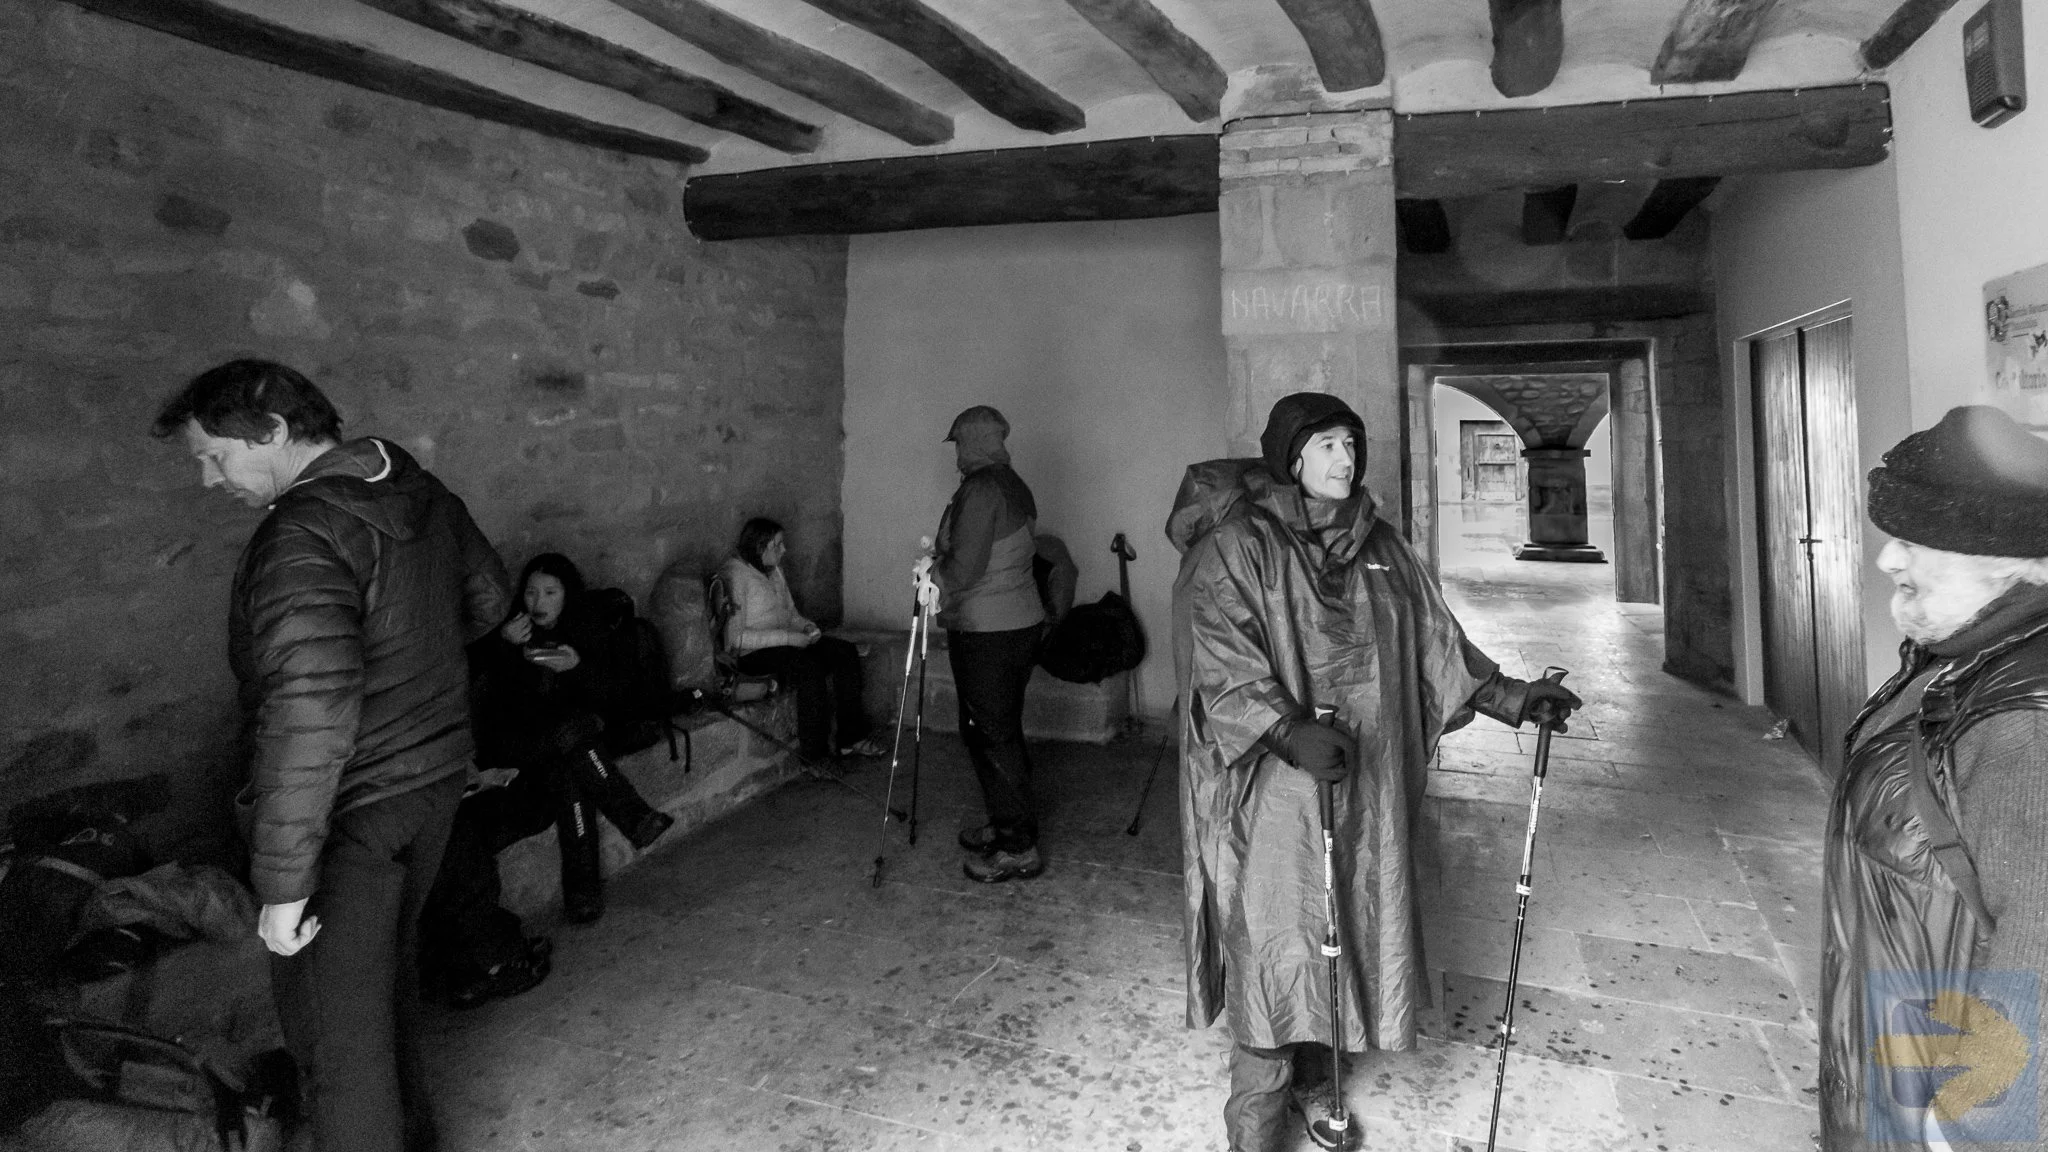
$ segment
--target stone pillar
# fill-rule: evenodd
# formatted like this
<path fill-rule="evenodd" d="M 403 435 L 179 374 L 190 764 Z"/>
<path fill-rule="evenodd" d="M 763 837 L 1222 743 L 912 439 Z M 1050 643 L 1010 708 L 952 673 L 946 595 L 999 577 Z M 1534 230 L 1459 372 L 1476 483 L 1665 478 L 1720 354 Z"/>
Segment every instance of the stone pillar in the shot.
<path fill-rule="evenodd" d="M 1379 500 L 1381 512 L 1399 526 L 1403 518 L 1403 422 L 1395 301 L 1395 221 L 1391 113 L 1383 109 L 1244 118 L 1227 125 L 1220 142 L 1221 314 L 1231 394 L 1229 442 L 1232 455 L 1255 456 L 1268 411 L 1280 397 L 1299 390 L 1340 396 L 1359 412 L 1366 426 L 1364 478 Z"/>
<path fill-rule="evenodd" d="M 1586 460 L 1590 453 L 1584 448 L 1530 448 L 1521 452 L 1528 465 L 1529 542 L 1515 548 L 1515 558 L 1522 560 L 1568 561 L 1604 563 L 1604 555 L 1589 543 L 1588 532 Z"/>

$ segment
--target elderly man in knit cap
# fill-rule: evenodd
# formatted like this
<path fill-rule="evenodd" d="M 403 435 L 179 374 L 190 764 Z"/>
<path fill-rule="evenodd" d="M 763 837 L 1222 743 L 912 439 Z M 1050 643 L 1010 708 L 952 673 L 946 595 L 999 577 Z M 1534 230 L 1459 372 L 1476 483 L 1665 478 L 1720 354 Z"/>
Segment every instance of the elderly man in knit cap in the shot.
<path fill-rule="evenodd" d="M 1890 449 L 1870 476 L 1868 514 L 1891 537 L 1876 562 L 1896 583 L 1890 610 L 1905 638 L 1900 669 L 1867 703 L 1848 734 L 1848 763 L 1834 790 L 1826 839 L 1821 1078 L 1824 1145 L 1828 1152 L 1860 1152 L 1872 1148 L 2043 1148 L 2038 1076 L 2039 978 L 2048 959 L 2048 559 L 2048 445 L 1993 407 L 1961 407 Z"/>
<path fill-rule="evenodd" d="M 1582 702 L 1559 683 L 1511 678 L 1465 637 L 1432 576 L 1360 482 L 1364 424 L 1342 399 L 1299 392 L 1275 404 L 1262 438 L 1263 459 L 1214 461 L 1189 468 L 1166 531 L 1184 554 L 1174 594 L 1175 656 L 1181 690 L 1187 1023 L 1203 1028 L 1225 1014 L 1234 1043 L 1225 1125 L 1232 1152 L 1285 1148 L 1289 1105 L 1301 1112 L 1312 1140 L 1324 1148 L 1356 1147 L 1359 1135 L 1327 1092 L 1333 1038 L 1343 1051 L 1414 1046 L 1417 1009 L 1426 1002 L 1409 834 L 1437 740 L 1479 712 L 1512 726 L 1532 718 L 1562 721 Z M 1319 784 L 1333 785 L 1334 870 L 1343 936 L 1342 1037 L 1332 1037 L 1330 961 L 1322 951 L 1324 874 Z"/>

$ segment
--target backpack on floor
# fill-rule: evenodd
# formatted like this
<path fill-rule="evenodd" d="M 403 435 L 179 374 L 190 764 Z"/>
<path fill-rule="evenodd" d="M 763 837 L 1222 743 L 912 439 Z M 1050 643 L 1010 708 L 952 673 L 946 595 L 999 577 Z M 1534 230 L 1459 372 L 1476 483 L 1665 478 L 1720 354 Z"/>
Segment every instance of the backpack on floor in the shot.
<path fill-rule="evenodd" d="M 1041 648 L 1039 664 L 1056 678 L 1077 683 L 1096 683 L 1116 673 L 1137 667 L 1145 657 L 1146 645 L 1137 617 L 1124 597 L 1113 590 L 1094 603 L 1075 606 L 1048 632 Z"/>
<path fill-rule="evenodd" d="M 72 1083 L 60 1098 L 23 1124 L 22 1132 L 36 1147 L 55 1150 L 144 1149 L 219 1149 L 223 1152 L 257 1152 L 282 1148 L 281 1124 L 269 1114 L 265 1100 L 230 1083 L 200 1055 L 177 1041 L 116 1024 L 75 1018 L 51 1020 L 48 1034 Z"/>

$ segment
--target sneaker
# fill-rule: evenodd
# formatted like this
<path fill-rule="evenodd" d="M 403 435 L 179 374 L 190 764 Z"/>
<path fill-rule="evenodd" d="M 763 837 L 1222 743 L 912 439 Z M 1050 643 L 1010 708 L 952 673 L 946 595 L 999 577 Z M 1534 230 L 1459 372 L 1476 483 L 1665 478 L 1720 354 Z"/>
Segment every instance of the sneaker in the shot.
<path fill-rule="evenodd" d="M 627 836 L 628 840 L 636 850 L 645 849 L 661 837 L 674 823 L 674 817 L 655 809 L 640 820 Z"/>
<path fill-rule="evenodd" d="M 871 735 L 854 744 L 839 749 L 840 758 L 870 758 L 888 755 L 890 750 L 878 737 Z"/>
<path fill-rule="evenodd" d="M 1338 1100 L 1326 1082 L 1315 1088 L 1292 1094 L 1292 1103 L 1301 1111 L 1309 1137 L 1321 1149 L 1354 1151 L 1362 1146 L 1362 1127 L 1358 1116 L 1346 1113 L 1344 1128 L 1338 1128 Z"/>
<path fill-rule="evenodd" d="M 985 857 L 970 859 L 962 865 L 967 877 L 981 883 L 999 883 L 1014 879 L 1030 879 L 1042 874 L 1044 864 L 1039 850 L 1034 846 L 1018 852 L 996 850 Z"/>
<path fill-rule="evenodd" d="M 964 850 L 985 857 L 991 854 L 996 850 L 998 835 L 992 823 L 978 827 L 961 831 L 958 835 L 958 842 Z"/>

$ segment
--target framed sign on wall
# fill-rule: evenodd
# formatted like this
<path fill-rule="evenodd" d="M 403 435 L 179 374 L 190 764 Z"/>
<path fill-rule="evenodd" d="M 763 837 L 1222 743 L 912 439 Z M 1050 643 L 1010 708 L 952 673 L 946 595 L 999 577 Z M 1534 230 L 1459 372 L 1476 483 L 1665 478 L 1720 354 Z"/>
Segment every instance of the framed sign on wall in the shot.
<path fill-rule="evenodd" d="M 2008 411 L 2015 419 L 2038 432 L 2048 432 L 2048 265 L 2042 265 L 1985 282 L 1983 294 L 1987 344 L 1987 368 L 1991 402 Z"/>

